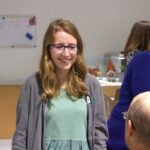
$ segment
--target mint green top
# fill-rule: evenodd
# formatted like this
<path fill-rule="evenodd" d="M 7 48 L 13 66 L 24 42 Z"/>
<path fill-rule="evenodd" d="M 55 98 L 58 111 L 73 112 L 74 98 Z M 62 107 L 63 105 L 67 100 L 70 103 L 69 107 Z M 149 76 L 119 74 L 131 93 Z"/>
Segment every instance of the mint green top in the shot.
<path fill-rule="evenodd" d="M 86 102 L 85 97 L 81 98 L 77 100 L 76 98 L 72 97 L 73 98 L 68 97 L 65 90 L 61 88 L 60 93 L 60 95 L 47 102 L 45 116 L 46 120 L 46 134 L 45 132 L 46 138 L 46 150 L 89 150 L 87 140 L 87 106 Z"/>

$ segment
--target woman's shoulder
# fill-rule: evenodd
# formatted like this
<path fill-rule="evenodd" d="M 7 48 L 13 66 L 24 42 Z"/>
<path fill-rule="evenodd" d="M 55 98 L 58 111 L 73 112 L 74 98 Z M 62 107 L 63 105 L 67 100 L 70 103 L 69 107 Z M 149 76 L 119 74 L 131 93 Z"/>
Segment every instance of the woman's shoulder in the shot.
<path fill-rule="evenodd" d="M 86 80 L 91 81 L 97 81 L 97 80 L 96 76 L 93 75 L 89 73 L 87 73 L 86 76 Z"/>
<path fill-rule="evenodd" d="M 133 50 L 127 53 L 126 56 L 127 64 L 129 64 L 129 62 L 134 58 L 132 57 L 136 56 L 136 54 L 137 54 L 142 51 L 138 49 L 133 49 Z"/>
<path fill-rule="evenodd" d="M 89 73 L 87 73 L 86 78 L 85 80 L 86 84 L 90 86 L 91 85 L 96 85 L 100 86 L 100 84 L 97 78 L 93 75 Z"/>
<path fill-rule="evenodd" d="M 144 51 L 139 53 L 133 58 L 131 62 L 133 63 L 136 62 L 140 62 L 138 61 L 143 62 L 147 61 L 146 60 L 150 61 L 150 50 L 146 50 L 148 51 Z"/>
<path fill-rule="evenodd" d="M 144 50 L 146 51 L 142 51 L 138 53 L 135 57 L 141 58 L 139 57 L 146 57 L 144 56 L 149 57 L 150 57 L 150 50 Z"/>
<path fill-rule="evenodd" d="M 38 72 L 34 72 L 34 73 L 30 75 L 30 76 L 25 79 L 27 80 L 25 80 L 23 85 L 26 86 L 37 86 L 37 87 L 41 85 L 40 73 Z"/>
<path fill-rule="evenodd" d="M 25 82 L 30 82 L 28 81 L 32 82 L 38 78 L 39 76 L 40 78 L 40 76 L 39 72 L 35 72 L 31 74 L 26 78 Z"/>

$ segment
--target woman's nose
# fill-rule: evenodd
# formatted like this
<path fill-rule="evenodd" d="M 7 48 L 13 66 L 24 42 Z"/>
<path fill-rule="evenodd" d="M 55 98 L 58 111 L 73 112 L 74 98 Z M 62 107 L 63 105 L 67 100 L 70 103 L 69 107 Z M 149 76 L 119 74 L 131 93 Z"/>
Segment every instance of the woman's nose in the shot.
<path fill-rule="evenodd" d="M 64 55 L 70 55 L 69 48 L 68 47 L 64 47 L 63 54 Z"/>

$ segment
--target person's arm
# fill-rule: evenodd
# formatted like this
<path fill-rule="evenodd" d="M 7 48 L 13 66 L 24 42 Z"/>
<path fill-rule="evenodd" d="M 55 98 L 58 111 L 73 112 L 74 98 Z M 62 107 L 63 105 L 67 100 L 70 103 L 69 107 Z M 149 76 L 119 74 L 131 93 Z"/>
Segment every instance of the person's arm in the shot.
<path fill-rule="evenodd" d="M 134 57 L 132 63 L 131 61 L 133 75 L 132 76 L 132 82 L 133 96 L 135 96 L 140 93 L 142 92 L 149 91 L 150 89 L 150 76 L 149 78 L 150 72 L 150 51 L 148 50 L 143 52 L 142 52 L 138 54 Z"/>
<path fill-rule="evenodd" d="M 95 114 L 94 118 L 95 122 L 94 125 L 95 129 L 94 140 L 95 144 L 94 142 L 95 147 L 94 145 L 94 150 L 106 150 L 106 142 L 108 138 L 108 132 L 107 125 L 106 114 L 105 107 L 104 96 L 102 90 L 100 86 L 100 84 L 97 80 L 97 82 L 95 82 L 94 93 L 95 93 Z"/>
<path fill-rule="evenodd" d="M 107 144 L 108 148 L 113 149 L 114 149 L 117 147 L 121 149 L 126 149 L 126 147 L 124 135 L 124 128 L 125 122 L 121 113 L 127 111 L 131 102 L 133 98 L 133 97 L 142 92 L 150 90 L 150 77 L 149 79 L 150 69 L 149 65 L 150 61 L 150 52 L 146 51 L 148 52 L 142 52 L 138 54 L 131 60 L 126 69 L 126 70 L 123 82 L 120 90 L 120 94 L 118 102 L 114 107 L 111 113 L 111 115 L 108 121 L 109 137 L 109 141 L 108 139 Z M 117 133 L 116 131 L 117 129 Z"/>
<path fill-rule="evenodd" d="M 123 82 L 121 88 L 120 93 L 120 97 L 119 101 L 120 105 L 124 106 L 127 105 L 127 107 L 122 111 L 126 111 L 127 110 L 130 103 L 133 98 L 133 97 L 142 92 L 150 90 L 150 80 L 149 76 L 150 72 L 149 66 L 150 60 L 150 53 L 149 51 L 145 51 L 138 54 L 133 58 L 127 67 L 127 68 Z"/>
<path fill-rule="evenodd" d="M 13 137 L 12 142 L 12 150 L 27 150 L 27 133 L 28 117 L 29 108 L 28 105 L 28 92 L 29 94 L 28 90 L 30 90 L 25 86 L 23 86 L 21 91 L 17 106 L 16 115 L 16 130 Z"/>
<path fill-rule="evenodd" d="M 132 67 L 131 63 L 129 63 L 126 69 L 126 70 L 122 84 L 120 88 L 120 93 L 119 98 L 117 105 L 115 107 L 117 106 L 118 107 L 118 103 L 119 103 L 119 106 L 121 107 L 117 108 L 118 109 L 123 111 L 121 112 L 127 111 L 129 105 L 133 97 L 132 84 Z M 122 113 L 121 116 L 119 117 L 122 117 Z"/>

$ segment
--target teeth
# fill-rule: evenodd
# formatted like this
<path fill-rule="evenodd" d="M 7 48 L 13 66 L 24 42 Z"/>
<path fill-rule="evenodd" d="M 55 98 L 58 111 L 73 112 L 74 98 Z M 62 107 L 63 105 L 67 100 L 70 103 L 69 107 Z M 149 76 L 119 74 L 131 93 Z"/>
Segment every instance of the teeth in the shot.
<path fill-rule="evenodd" d="M 69 61 L 69 59 L 64 60 L 64 59 L 61 60 L 65 62 Z"/>
<path fill-rule="evenodd" d="M 62 60 L 63 63 L 68 64 L 69 62 L 69 60 Z"/>

